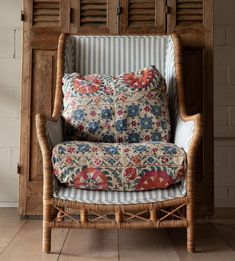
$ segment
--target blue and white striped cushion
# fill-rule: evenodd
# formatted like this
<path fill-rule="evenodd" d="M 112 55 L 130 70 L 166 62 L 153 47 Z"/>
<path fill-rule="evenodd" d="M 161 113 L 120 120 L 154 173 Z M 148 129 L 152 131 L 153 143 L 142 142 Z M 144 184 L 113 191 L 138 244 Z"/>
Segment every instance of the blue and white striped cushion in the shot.
<path fill-rule="evenodd" d="M 55 199 L 56 198 L 84 203 L 101 204 L 133 204 L 150 203 L 163 201 L 182 197 L 186 195 L 185 185 L 181 183 L 176 184 L 171 186 L 167 189 L 161 189 L 139 192 L 128 192 L 106 191 L 100 191 L 84 190 L 63 186 L 59 186 L 55 187 L 53 195 Z"/>

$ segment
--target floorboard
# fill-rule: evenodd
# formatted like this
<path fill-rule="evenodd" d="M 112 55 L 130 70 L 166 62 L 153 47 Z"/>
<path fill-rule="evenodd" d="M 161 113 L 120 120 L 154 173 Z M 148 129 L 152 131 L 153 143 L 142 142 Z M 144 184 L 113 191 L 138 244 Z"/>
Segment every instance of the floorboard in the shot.
<path fill-rule="evenodd" d="M 21 221 L 17 215 L 17 213 L 16 208 L 0 208 L 0 234 L 1 232 L 0 241 L 0 255 L 5 248 L 6 248 L 9 243 L 21 229 L 25 223 L 27 221 L 22 220 Z"/>
<path fill-rule="evenodd" d="M 57 260 L 61 249 L 67 234 L 68 229 L 57 229 L 53 230 L 52 237 L 53 238 L 52 243 L 52 253 L 48 254 L 42 253 L 41 248 L 42 220 L 31 220 L 27 221 L 21 230 L 14 238 L 4 250 L 0 256 L 0 261 L 41 261 L 39 260 L 55 261 Z"/>
<path fill-rule="evenodd" d="M 138 261 L 158 261 L 162 260 L 170 261 L 168 260 L 175 261 L 180 261 L 175 251 L 169 238 L 166 230 L 162 229 L 144 229 L 140 230 L 141 229 L 136 229 L 132 230 L 119 230 L 119 255 L 121 261 L 133 260 Z"/>
<path fill-rule="evenodd" d="M 235 224 L 230 224 L 214 223 L 216 224 L 212 224 L 217 231 L 224 240 L 235 250 Z"/>
<path fill-rule="evenodd" d="M 49 254 L 42 253 L 41 249 L 42 233 L 42 220 L 21 220 L 17 215 L 15 208 L 0 208 L 0 261 L 42 261 L 71 261 L 75 260 L 90 261 L 100 260 L 117 261 L 148 261 L 157 260 L 176 261 L 199 260 L 226 261 L 235 260 L 235 210 L 225 209 L 216 211 L 214 216 L 209 219 L 208 222 L 202 221 L 198 222 L 196 226 L 196 253 L 192 254 L 187 253 L 186 248 L 186 229 L 160 229 L 156 230 L 152 229 L 122 230 L 70 229 L 54 229 L 52 233 L 52 252 Z"/>
<path fill-rule="evenodd" d="M 217 208 L 216 207 L 214 216 L 209 219 L 210 225 L 211 223 L 213 227 L 228 244 L 229 245 L 235 250 L 235 208 Z"/>
<path fill-rule="evenodd" d="M 202 224 L 196 224 L 196 253 L 192 254 L 186 252 L 186 229 L 169 229 L 168 231 L 173 245 L 181 261 L 190 260 L 220 260 L 227 261 L 235 260 L 235 253 L 233 250 L 211 225 L 207 223 Z"/>
<path fill-rule="evenodd" d="M 70 229 L 69 233 L 60 255 L 59 261 L 70 261 L 74 260 L 91 261 L 99 260 L 118 261 L 118 245 L 117 230 L 107 230 L 85 229 Z"/>

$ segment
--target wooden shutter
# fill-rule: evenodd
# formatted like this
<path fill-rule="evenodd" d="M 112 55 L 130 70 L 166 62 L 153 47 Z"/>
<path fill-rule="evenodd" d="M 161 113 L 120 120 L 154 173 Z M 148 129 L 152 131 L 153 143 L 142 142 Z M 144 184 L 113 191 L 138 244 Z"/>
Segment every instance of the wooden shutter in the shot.
<path fill-rule="evenodd" d="M 108 2 L 105 0 L 96 1 L 92 0 L 81 0 L 80 7 L 80 27 L 92 27 L 107 28 L 108 24 Z"/>
<path fill-rule="evenodd" d="M 116 7 L 115 1 L 105 0 L 71 0 L 71 9 L 72 25 L 71 30 L 75 33 L 88 34 L 90 33 L 99 34 L 116 33 L 116 12 L 115 5 Z"/>
<path fill-rule="evenodd" d="M 21 169 L 20 182 L 19 205 L 19 215 L 36 215 L 41 214 L 42 208 L 42 159 L 36 135 L 35 117 L 38 112 L 42 112 L 47 115 L 51 115 L 53 106 L 53 101 L 55 86 L 56 64 L 56 60 L 58 39 L 61 32 L 67 31 L 69 22 L 69 9 L 67 5 L 69 1 L 65 0 L 24 0 L 24 25 L 23 37 L 24 41 L 23 58 L 22 93 L 21 104 L 22 104 L 21 125 L 21 141 L 20 165 Z M 61 12 L 62 8 L 64 11 L 63 15 Z"/>
<path fill-rule="evenodd" d="M 179 32 L 183 36 L 184 44 L 186 40 L 188 44 L 197 46 L 199 45 L 204 46 L 205 41 L 204 35 L 206 28 L 210 26 L 208 23 L 211 23 L 211 19 L 212 11 L 208 14 L 206 10 L 208 5 L 212 5 L 212 0 L 167 0 L 167 32 Z M 210 30 L 211 32 L 211 27 Z"/>
<path fill-rule="evenodd" d="M 120 13 L 121 11 L 120 18 L 119 33 L 140 33 L 138 34 L 145 33 L 143 34 L 150 33 L 163 33 L 165 29 L 165 7 L 164 0 L 120 0 Z"/>
<path fill-rule="evenodd" d="M 33 25 L 39 27 L 59 27 L 60 17 L 60 2 L 58 1 L 47 1 L 49 2 L 42 1 L 38 1 L 34 0 L 33 3 Z"/>
<path fill-rule="evenodd" d="M 211 213 L 213 198 L 213 141 L 212 80 L 212 13 L 213 9 L 212 0 L 23 0 L 24 6 L 24 21 L 23 40 L 24 38 L 21 113 L 20 167 L 21 171 L 20 180 L 19 215 L 42 215 L 42 174 L 41 155 L 37 142 L 35 126 L 35 115 L 40 111 L 50 116 L 52 110 L 55 84 L 56 60 L 58 38 L 61 32 L 85 34 L 126 34 L 130 33 L 139 34 L 147 34 L 178 32 L 184 44 L 184 69 L 186 100 L 187 108 L 189 113 L 204 112 L 204 138 L 198 158 L 197 167 L 197 190 L 198 214 L 207 215 Z"/>
<path fill-rule="evenodd" d="M 196 177 L 197 183 L 197 215 L 208 215 L 212 214 L 213 208 L 213 78 L 212 74 L 213 70 L 213 0 L 168 0 L 167 3 L 169 11 L 167 15 L 167 33 L 177 32 L 183 41 L 184 70 L 185 93 L 187 112 L 191 114 L 202 112 L 204 120 L 203 139 L 200 150 L 198 154 L 197 173 Z"/>
<path fill-rule="evenodd" d="M 193 25 L 199 25 L 199 26 L 203 25 L 203 0 L 176 0 L 176 25 L 184 25 L 188 26 Z"/>
<path fill-rule="evenodd" d="M 20 215 L 42 215 L 42 159 L 36 136 L 35 117 L 39 111 L 47 115 L 51 115 L 53 106 L 55 84 L 57 48 L 59 36 L 62 32 L 74 33 L 78 32 L 87 33 L 111 33 L 110 27 L 116 29 L 116 18 L 113 14 L 117 11 L 113 6 L 116 1 L 92 0 L 23 0 L 24 21 L 23 40 L 24 38 L 23 56 L 22 97 L 21 101 L 22 107 L 21 121 L 20 158 L 20 167 L 21 171 L 20 180 L 19 206 L 18 210 Z"/>

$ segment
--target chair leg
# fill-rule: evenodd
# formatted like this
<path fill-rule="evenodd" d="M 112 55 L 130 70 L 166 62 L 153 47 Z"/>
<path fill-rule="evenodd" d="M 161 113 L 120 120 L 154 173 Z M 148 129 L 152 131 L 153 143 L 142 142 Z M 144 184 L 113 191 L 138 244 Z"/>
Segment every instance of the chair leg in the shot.
<path fill-rule="evenodd" d="M 195 244 L 194 240 L 195 242 L 194 235 L 194 225 L 195 224 L 191 225 L 188 227 L 187 228 L 187 251 L 191 253 L 194 253 L 195 251 Z"/>
<path fill-rule="evenodd" d="M 194 215 L 194 211 L 193 204 L 189 204 L 188 203 L 186 212 L 188 224 L 187 231 L 187 251 L 191 253 L 195 252 L 195 226 Z"/>
<path fill-rule="evenodd" d="M 42 243 L 42 251 L 46 253 L 49 253 L 51 250 L 51 227 L 50 229 L 49 224 L 51 213 L 51 206 L 49 205 L 45 205 L 47 206 L 43 206 L 43 226 Z"/>

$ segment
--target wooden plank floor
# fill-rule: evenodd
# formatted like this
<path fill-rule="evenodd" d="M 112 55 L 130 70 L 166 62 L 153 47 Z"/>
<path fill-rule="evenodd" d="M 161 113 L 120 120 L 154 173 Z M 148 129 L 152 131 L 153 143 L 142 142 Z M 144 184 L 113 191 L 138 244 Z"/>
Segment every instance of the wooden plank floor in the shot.
<path fill-rule="evenodd" d="M 41 232 L 42 220 L 20 220 L 16 213 L 16 209 L 12 208 L 0 208 L 0 261 L 19 261 L 23 260 L 30 261 L 50 261 L 58 260 L 63 261 L 80 260 L 84 261 L 107 260 L 113 261 L 124 260 L 144 261 L 161 260 L 171 261 L 182 260 L 219 260 L 226 261 L 235 260 L 235 210 L 223 210 L 217 213 L 216 217 L 212 218 L 207 221 L 197 222 L 196 231 L 196 242 L 197 252 L 193 254 L 188 254 L 186 250 L 186 233 L 185 229 L 136 230 L 95 230 L 82 229 L 78 230 L 74 229 L 54 229 L 52 235 L 52 253 L 48 254 L 41 253 Z"/>

